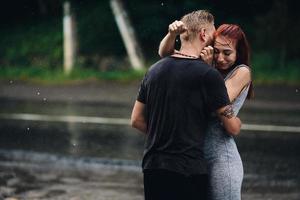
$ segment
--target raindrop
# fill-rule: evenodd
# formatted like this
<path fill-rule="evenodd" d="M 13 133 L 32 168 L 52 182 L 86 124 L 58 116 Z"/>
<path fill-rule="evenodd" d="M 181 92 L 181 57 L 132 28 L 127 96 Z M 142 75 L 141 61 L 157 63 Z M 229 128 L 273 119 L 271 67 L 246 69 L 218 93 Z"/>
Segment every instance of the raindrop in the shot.
<path fill-rule="evenodd" d="M 164 6 L 164 3 L 162 1 L 161 6 Z"/>
<path fill-rule="evenodd" d="M 296 93 L 300 92 L 298 91 L 300 90 L 296 89 Z"/>
<path fill-rule="evenodd" d="M 43 101 L 46 101 L 48 99 L 44 98 L 43 97 Z"/>
<path fill-rule="evenodd" d="M 31 129 L 28 127 L 27 130 L 28 131 Z"/>
<path fill-rule="evenodd" d="M 11 79 L 9 83 L 12 84 L 13 82 Z"/>
<path fill-rule="evenodd" d="M 37 92 L 37 95 L 40 95 L 40 92 Z"/>
<path fill-rule="evenodd" d="M 73 145 L 74 146 L 76 146 L 75 142 Z"/>

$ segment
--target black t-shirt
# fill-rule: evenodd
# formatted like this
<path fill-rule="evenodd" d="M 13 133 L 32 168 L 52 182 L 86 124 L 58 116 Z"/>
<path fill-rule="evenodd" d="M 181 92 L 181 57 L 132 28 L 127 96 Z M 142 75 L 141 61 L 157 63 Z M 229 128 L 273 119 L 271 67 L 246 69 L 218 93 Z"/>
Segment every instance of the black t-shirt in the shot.
<path fill-rule="evenodd" d="M 203 143 L 205 130 L 207 126 L 210 113 L 216 111 L 217 109 L 229 104 L 229 100 L 223 78 L 216 70 L 202 61 L 197 59 L 191 59 L 170 57 L 166 57 L 153 65 L 146 74 L 141 84 L 138 95 L 137 100 L 145 105 L 146 110 L 147 130 L 144 155 L 142 165 L 143 169 L 165 169 L 178 172 L 186 175 L 206 173 L 206 166 L 203 157 Z"/>

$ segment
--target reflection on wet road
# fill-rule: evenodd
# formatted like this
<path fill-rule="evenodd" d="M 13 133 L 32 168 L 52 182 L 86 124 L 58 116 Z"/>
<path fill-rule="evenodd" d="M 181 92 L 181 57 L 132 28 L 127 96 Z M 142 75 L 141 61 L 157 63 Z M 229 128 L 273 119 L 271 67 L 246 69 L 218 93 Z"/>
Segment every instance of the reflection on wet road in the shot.
<path fill-rule="evenodd" d="M 0 145 L 2 149 L 13 149 L 43 152 L 65 155 L 84 156 L 100 157 L 122 159 L 139 160 L 143 149 L 143 136 L 135 132 L 128 126 L 102 125 L 70 123 L 52 123 L 42 122 L 2 120 L 3 124 L 0 125 L 1 132 L 0 139 Z"/>
<path fill-rule="evenodd" d="M 86 123 L 45 121 L 2 119 L 0 126 L 0 198 L 14 194 L 18 197 L 31 197 L 35 195 L 39 198 L 50 199 L 70 199 L 75 196 L 90 199 L 143 199 L 142 181 L 140 169 L 140 161 L 143 149 L 144 136 L 127 125 L 119 125 L 100 123 Z M 236 140 L 244 163 L 245 177 L 243 187 L 243 199 L 300 199 L 300 132 L 279 132 L 244 130 Z M 1 113 L 23 113 L 40 114 L 52 116 L 82 116 L 129 119 L 132 106 L 101 104 L 77 104 L 47 103 L 2 101 Z M 247 109 L 241 111 L 241 117 L 245 123 L 256 124 L 263 124 L 287 126 L 298 126 L 300 121 L 300 110 L 275 110 Z M 91 187 L 83 189 L 79 187 L 86 184 Z M 94 198 L 97 193 L 98 198 Z"/>

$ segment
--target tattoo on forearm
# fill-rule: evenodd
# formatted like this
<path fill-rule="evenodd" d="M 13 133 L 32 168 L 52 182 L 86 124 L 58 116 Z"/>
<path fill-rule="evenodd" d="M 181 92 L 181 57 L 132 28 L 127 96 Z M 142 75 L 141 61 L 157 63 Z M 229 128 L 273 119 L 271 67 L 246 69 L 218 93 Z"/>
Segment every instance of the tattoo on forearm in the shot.
<path fill-rule="evenodd" d="M 227 105 L 225 109 L 221 114 L 221 115 L 226 117 L 230 119 L 230 118 L 234 117 L 234 113 L 232 105 L 228 105 L 228 107 Z"/>

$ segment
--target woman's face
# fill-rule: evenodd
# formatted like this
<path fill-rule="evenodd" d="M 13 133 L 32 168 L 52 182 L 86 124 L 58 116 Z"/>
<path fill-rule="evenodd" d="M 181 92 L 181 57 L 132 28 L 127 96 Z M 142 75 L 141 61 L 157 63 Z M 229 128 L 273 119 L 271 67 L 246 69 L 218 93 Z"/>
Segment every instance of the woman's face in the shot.
<path fill-rule="evenodd" d="M 235 62 L 237 58 L 236 45 L 236 40 L 228 38 L 224 36 L 218 36 L 215 38 L 214 49 L 214 59 L 216 66 L 216 68 L 222 70 L 226 70 L 230 68 Z"/>

